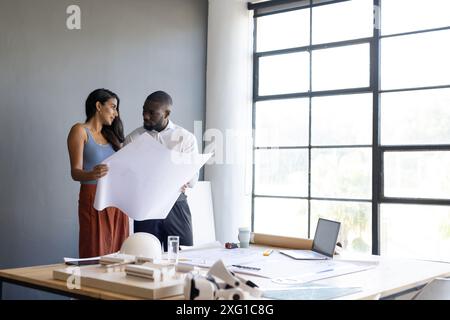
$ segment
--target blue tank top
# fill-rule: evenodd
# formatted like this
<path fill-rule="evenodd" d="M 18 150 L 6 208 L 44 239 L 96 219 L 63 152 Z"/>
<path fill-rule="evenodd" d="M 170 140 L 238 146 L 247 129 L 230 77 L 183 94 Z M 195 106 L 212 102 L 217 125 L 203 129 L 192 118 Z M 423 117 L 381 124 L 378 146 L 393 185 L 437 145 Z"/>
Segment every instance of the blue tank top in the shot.
<path fill-rule="evenodd" d="M 84 146 L 83 155 L 83 170 L 87 171 L 91 171 L 95 166 L 99 164 L 105 159 L 115 153 L 115 152 L 110 143 L 104 144 L 100 144 L 96 143 L 89 129 L 85 128 L 88 138 L 87 142 Z M 80 182 L 83 184 L 95 184 L 98 182 L 95 180 L 89 180 L 91 181 L 86 181 Z"/>

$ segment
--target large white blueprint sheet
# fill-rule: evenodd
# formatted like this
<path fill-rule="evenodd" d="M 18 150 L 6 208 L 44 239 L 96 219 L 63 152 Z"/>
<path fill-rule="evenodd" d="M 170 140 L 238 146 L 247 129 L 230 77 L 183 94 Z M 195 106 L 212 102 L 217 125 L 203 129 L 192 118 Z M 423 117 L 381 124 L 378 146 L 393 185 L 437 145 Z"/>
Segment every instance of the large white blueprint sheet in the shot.
<path fill-rule="evenodd" d="M 293 284 L 297 284 L 324 279 L 341 275 L 358 272 L 376 267 L 377 263 L 371 262 L 334 260 L 302 260 L 288 259 L 275 255 L 270 259 L 260 259 L 244 265 L 245 266 L 250 266 L 259 268 L 259 270 L 245 269 L 235 269 L 232 271 L 269 278 L 276 283 L 289 285 Z"/>
<path fill-rule="evenodd" d="M 325 260 L 296 260 L 283 255 L 278 252 L 274 252 L 269 256 L 263 256 L 263 248 L 243 248 L 235 249 L 213 248 L 186 251 L 180 251 L 179 263 L 207 267 L 212 266 L 217 260 L 221 259 L 228 268 L 237 273 L 247 274 L 271 279 L 275 284 L 289 285 L 293 285 L 362 271 L 376 267 L 377 262 L 342 260 L 335 259 Z"/>
<path fill-rule="evenodd" d="M 107 175 L 98 180 L 94 208 L 101 211 L 107 207 L 118 207 L 131 218 L 139 221 L 149 219 L 165 219 L 180 194 L 180 188 L 191 179 L 206 162 L 212 154 L 182 153 L 170 150 L 161 144 L 148 134 L 144 133 L 135 140 L 102 162 L 108 165 L 109 170 Z"/>
<path fill-rule="evenodd" d="M 226 266 L 229 267 L 233 265 L 239 265 L 252 262 L 262 256 L 262 250 L 258 249 L 246 248 L 226 249 L 222 246 L 219 248 L 210 248 L 185 251 L 181 249 L 180 254 L 179 263 L 205 267 L 211 267 L 217 260 L 221 259 Z"/>

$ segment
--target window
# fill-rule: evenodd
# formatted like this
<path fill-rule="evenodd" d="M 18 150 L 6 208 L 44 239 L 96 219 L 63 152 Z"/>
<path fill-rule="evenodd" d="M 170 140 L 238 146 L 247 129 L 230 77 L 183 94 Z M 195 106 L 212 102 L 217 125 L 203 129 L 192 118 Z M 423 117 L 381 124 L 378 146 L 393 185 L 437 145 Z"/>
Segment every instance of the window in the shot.
<path fill-rule="evenodd" d="M 382 17 L 381 22 L 381 34 L 384 35 L 396 34 L 408 32 L 416 32 L 422 30 L 427 30 L 435 28 L 440 28 L 447 27 L 450 23 L 450 18 L 449 14 L 450 10 L 450 2 L 447 0 L 397 0 L 393 1 L 389 0 L 381 0 L 381 13 Z"/>
<path fill-rule="evenodd" d="M 310 17 L 309 10 L 297 10 L 281 14 L 279 14 L 264 16 L 257 20 L 257 31 L 258 29 L 257 39 L 258 51 L 267 51 L 281 49 L 304 46 L 309 44 L 309 35 Z M 278 36 L 283 33 L 282 37 Z"/>
<path fill-rule="evenodd" d="M 372 141 L 372 94 L 368 93 L 363 94 L 339 95 L 312 98 L 311 102 L 312 134 L 312 145 L 316 146 L 337 145 L 370 145 Z M 358 118 L 358 121 L 353 120 Z"/>
<path fill-rule="evenodd" d="M 414 34 L 392 37 L 382 38 L 381 43 L 381 82 L 383 90 L 431 86 L 444 85 L 450 83 L 450 48 L 448 44 L 450 37 L 450 30 L 442 30 L 433 32 Z"/>
<path fill-rule="evenodd" d="M 381 254 L 450 261 L 450 200 L 450 90 L 450 68 L 448 44 L 450 40 L 450 1 L 440 0 L 421 1 L 417 0 L 403 0 L 391 1 L 381 0 L 380 71 L 379 112 L 380 138 L 380 169 L 383 179 L 380 185 L 380 224 L 379 237 Z M 415 240 L 420 233 L 420 243 Z"/>
<path fill-rule="evenodd" d="M 411 145 L 434 144 L 450 144 L 450 110 L 449 106 L 450 96 L 450 88 L 445 89 L 436 89 L 407 91 L 389 92 L 381 94 L 381 143 L 384 145 Z"/>
<path fill-rule="evenodd" d="M 369 60 L 370 54 L 368 42 L 363 44 L 344 46 L 333 48 L 314 50 L 312 56 L 312 90 L 316 91 L 351 88 L 365 87 L 369 87 L 369 68 L 370 64 Z"/>
<path fill-rule="evenodd" d="M 382 204 L 380 212 L 381 248 L 383 254 L 401 257 L 412 257 L 421 259 L 449 261 L 450 255 L 450 206 L 403 204 Z"/>
<path fill-rule="evenodd" d="M 255 104 L 258 111 L 255 118 L 255 142 L 256 146 L 264 147 L 279 146 L 308 146 L 309 116 L 309 100 L 304 98 L 294 99 L 274 100 L 258 102 Z"/>
<path fill-rule="evenodd" d="M 285 199 L 266 197 L 257 197 L 254 202 L 254 210 L 259 213 L 255 215 L 254 224 L 254 229 L 261 233 L 273 234 L 285 236 L 300 237 L 307 237 L 308 231 L 308 201 L 299 199 Z M 273 218 L 275 214 L 277 218 Z"/>
<path fill-rule="evenodd" d="M 308 91 L 309 85 L 309 53 L 299 52 L 301 53 L 295 53 L 261 57 L 259 60 L 259 91 L 261 95 L 272 95 L 299 92 L 304 92 Z"/>
<path fill-rule="evenodd" d="M 312 31 L 312 44 L 327 43 L 360 38 L 371 37 L 373 33 L 372 12 L 373 12 L 372 1 L 345 1 L 327 5 L 319 6 L 313 8 Z"/>
<path fill-rule="evenodd" d="M 266 2 L 253 4 L 255 27 L 253 108 L 255 137 L 254 141 L 253 230 L 257 232 L 312 238 L 319 216 L 341 221 L 340 241 L 346 250 L 363 253 L 392 254 L 435 259 L 450 260 L 450 59 L 450 14 L 450 1 L 444 0 L 305 0 L 276 5 Z M 435 248 L 425 255 L 419 247 L 409 245 L 419 232 L 427 246 Z"/>
<path fill-rule="evenodd" d="M 393 152 L 389 151 L 384 153 L 384 195 L 387 197 L 408 198 L 406 197 L 419 198 L 429 198 L 450 199 L 450 151 L 403 151 Z"/>

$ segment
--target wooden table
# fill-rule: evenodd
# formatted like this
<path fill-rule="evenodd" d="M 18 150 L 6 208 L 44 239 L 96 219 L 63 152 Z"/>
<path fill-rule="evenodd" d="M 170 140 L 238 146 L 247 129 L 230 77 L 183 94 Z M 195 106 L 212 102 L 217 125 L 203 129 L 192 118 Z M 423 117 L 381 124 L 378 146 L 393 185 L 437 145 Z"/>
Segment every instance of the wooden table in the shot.
<path fill-rule="evenodd" d="M 0 270 L 0 282 L 6 282 L 30 288 L 36 289 L 69 297 L 80 299 L 95 299 L 118 300 L 130 300 L 141 299 L 138 297 L 120 294 L 83 286 L 79 289 L 69 289 L 64 281 L 54 280 L 53 277 L 53 270 L 68 267 L 64 264 L 55 264 L 53 265 L 49 265 L 19 268 Z M 179 299 L 183 298 L 181 295 Z"/>
<path fill-rule="evenodd" d="M 417 260 L 395 259 L 384 258 L 377 256 L 371 256 L 366 259 L 379 261 L 378 266 L 372 269 L 354 273 L 316 281 L 315 283 L 324 284 L 332 286 L 349 286 L 360 287 L 362 291 L 337 299 L 361 299 L 392 298 L 410 292 L 417 291 L 433 279 L 437 277 L 450 277 L 450 264 L 444 263 Z M 10 283 L 79 299 L 141 299 L 134 296 L 120 294 L 83 286 L 79 289 L 69 289 L 64 281 L 53 280 L 53 270 L 63 268 L 64 264 L 51 265 L 19 268 L 0 270 L 0 292 L 2 282 Z M 271 280 L 257 277 L 243 275 L 264 288 Z M 168 299 L 183 299 L 182 294 Z"/>

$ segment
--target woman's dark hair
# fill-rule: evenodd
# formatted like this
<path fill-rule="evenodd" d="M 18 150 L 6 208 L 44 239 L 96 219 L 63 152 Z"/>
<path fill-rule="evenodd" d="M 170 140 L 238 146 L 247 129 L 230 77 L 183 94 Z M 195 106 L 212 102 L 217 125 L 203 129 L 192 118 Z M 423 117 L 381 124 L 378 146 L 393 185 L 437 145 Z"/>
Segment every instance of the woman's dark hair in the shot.
<path fill-rule="evenodd" d="M 118 96 L 113 92 L 107 89 L 97 89 L 90 93 L 86 100 L 85 106 L 86 114 L 86 122 L 90 120 L 94 116 L 96 112 L 96 102 L 103 104 L 109 100 L 109 99 L 114 98 L 117 100 L 117 110 L 118 116 L 114 120 L 110 126 L 103 126 L 102 133 L 108 141 L 112 146 L 115 151 L 119 150 L 121 148 L 121 144 L 125 140 L 123 132 L 123 125 L 120 116 L 119 110 L 120 100 Z"/>

